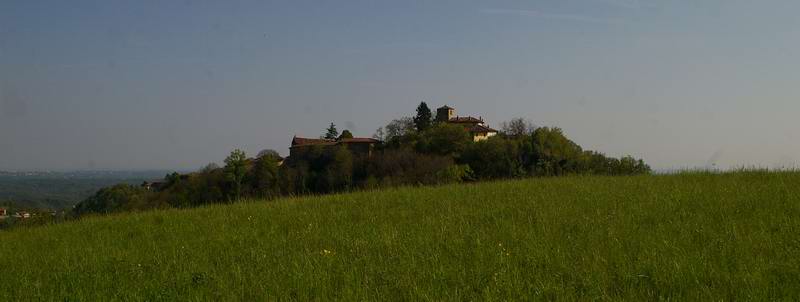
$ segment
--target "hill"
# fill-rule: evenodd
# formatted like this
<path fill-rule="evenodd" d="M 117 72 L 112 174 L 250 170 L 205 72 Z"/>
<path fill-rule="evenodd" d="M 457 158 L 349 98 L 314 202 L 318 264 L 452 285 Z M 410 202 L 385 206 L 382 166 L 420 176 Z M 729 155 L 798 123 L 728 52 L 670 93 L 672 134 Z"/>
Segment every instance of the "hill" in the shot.
<path fill-rule="evenodd" d="M 280 298 L 302 300 L 484 300 L 556 299 L 653 300 L 778 300 L 800 298 L 800 185 L 800 173 L 743 172 L 722 174 L 700 173 L 657 176 L 540 178 L 527 180 L 378 191 L 209 206 L 188 210 L 167 210 L 89 218 L 70 223 L 0 232 L 0 297 L 4 300 L 24 298 L 62 300 L 260 300 Z"/>

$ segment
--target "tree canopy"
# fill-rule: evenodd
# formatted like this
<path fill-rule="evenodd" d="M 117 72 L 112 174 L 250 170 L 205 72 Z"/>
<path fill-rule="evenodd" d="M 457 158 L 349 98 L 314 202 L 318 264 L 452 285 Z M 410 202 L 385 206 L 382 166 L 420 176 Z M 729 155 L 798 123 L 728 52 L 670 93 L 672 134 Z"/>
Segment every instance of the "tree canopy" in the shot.
<path fill-rule="evenodd" d="M 279 159 L 281 158 L 280 154 L 276 150 L 270 149 L 264 149 L 257 154 L 256 158 L 259 159 L 267 157 L 275 159 Z"/>
<path fill-rule="evenodd" d="M 326 129 L 326 133 L 324 134 L 323 138 L 331 140 L 337 139 L 339 135 L 339 133 L 334 123 L 331 123 L 329 127 Z"/>
<path fill-rule="evenodd" d="M 348 130 L 346 129 L 342 131 L 341 135 L 339 135 L 338 139 L 350 139 L 354 137 L 352 133 Z"/>
<path fill-rule="evenodd" d="M 501 134 L 511 137 L 521 137 L 532 134 L 536 128 L 532 122 L 530 122 L 524 118 L 515 118 L 509 121 L 501 123 Z"/>
<path fill-rule="evenodd" d="M 235 148 L 225 160 L 226 165 L 224 169 L 226 177 L 233 185 L 233 197 L 238 201 L 241 197 L 242 182 L 247 171 L 246 162 L 247 158 L 245 152 Z"/>

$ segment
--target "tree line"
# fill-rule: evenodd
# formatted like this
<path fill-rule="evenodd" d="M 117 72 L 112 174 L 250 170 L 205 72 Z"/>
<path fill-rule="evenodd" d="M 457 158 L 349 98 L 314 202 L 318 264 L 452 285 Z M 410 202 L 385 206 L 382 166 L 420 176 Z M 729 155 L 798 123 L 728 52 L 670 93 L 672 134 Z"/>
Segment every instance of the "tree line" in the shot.
<path fill-rule="evenodd" d="M 158 188 L 151 188 L 122 184 L 99 190 L 96 194 L 77 204 L 73 211 L 75 215 L 129 211 L 158 208 L 182 208 L 214 203 L 232 202 L 245 198 L 271 199 L 283 196 L 319 194 L 408 185 L 428 185 L 530 177 L 543 177 L 582 174 L 601 175 L 630 175 L 651 173 L 651 169 L 644 161 L 629 156 L 614 158 L 595 151 L 585 150 L 566 136 L 561 129 L 552 127 L 537 127 L 527 120 L 519 117 L 503 123 L 499 135 L 475 143 L 470 133 L 462 126 L 435 121 L 429 107 L 423 101 L 418 107 L 414 116 L 395 119 L 375 131 L 374 138 L 381 141 L 370 154 L 353 152 L 344 145 L 335 147 L 320 145 L 308 146 L 307 152 L 284 159 L 274 150 L 266 150 L 250 158 L 241 150 L 235 150 L 226 158 L 222 167 L 211 164 L 196 172 L 182 175 L 177 173 L 168 174 Z M 347 129 L 340 134 L 332 122 L 320 138 L 335 140 L 354 137 Z"/>

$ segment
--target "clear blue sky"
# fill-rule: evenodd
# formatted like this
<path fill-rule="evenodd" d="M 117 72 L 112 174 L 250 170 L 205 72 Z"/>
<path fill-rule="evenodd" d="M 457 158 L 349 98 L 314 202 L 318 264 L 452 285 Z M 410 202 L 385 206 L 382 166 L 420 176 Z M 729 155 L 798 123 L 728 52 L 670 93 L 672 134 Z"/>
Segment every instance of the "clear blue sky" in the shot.
<path fill-rule="evenodd" d="M 434 108 L 447 103 L 461 114 L 481 115 L 493 125 L 520 115 L 540 125 L 561 127 L 579 145 L 615 156 L 627 154 L 643 158 L 655 168 L 758 165 L 770 167 L 800 163 L 800 22 L 798 1 L 693 0 L 409 1 L 50 1 L 8 0 L 0 2 L 0 170 L 130 169 L 196 169 L 210 162 L 221 162 L 230 150 L 239 147 L 252 154 L 269 147 L 285 154 L 292 135 L 319 136 L 331 120 L 361 136 L 371 136 L 375 129 L 393 118 L 411 114 L 422 99 Z"/>

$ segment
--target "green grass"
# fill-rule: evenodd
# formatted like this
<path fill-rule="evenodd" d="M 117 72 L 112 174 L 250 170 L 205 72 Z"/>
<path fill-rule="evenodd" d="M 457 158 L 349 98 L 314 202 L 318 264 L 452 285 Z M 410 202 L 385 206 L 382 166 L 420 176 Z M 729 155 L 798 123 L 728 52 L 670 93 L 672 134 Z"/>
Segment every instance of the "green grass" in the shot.
<path fill-rule="evenodd" d="M 190 210 L 171 210 L 92 218 L 65 224 L 0 232 L 0 300 L 247 300 L 625 300 L 800 300 L 800 173 L 742 172 L 723 174 L 699 173 L 657 176 L 617 177 L 569 177 L 392 190 L 214 206 Z"/>

